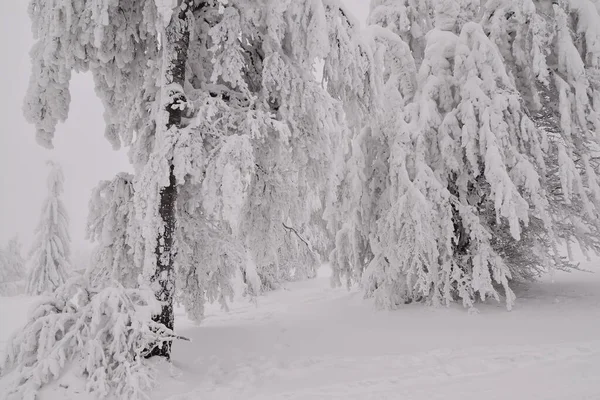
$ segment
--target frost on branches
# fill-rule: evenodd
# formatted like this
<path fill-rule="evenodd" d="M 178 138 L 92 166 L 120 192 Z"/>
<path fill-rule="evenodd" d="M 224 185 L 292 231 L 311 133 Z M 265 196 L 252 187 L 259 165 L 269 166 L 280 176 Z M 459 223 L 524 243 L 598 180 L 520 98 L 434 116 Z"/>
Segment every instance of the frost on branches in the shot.
<path fill-rule="evenodd" d="M 155 370 L 143 357 L 151 346 L 164 344 L 174 339 L 172 332 L 152 321 L 150 317 L 161 309 L 150 290 L 126 289 L 121 286 L 109 287 L 101 290 L 92 288 L 82 277 L 73 278 L 63 285 L 51 297 L 43 298 L 31 312 L 27 324 L 12 336 L 7 343 L 0 366 L 0 375 L 10 383 L 7 398 L 34 399 L 42 386 L 60 377 L 66 369 L 86 380 L 86 390 L 101 398 L 147 399 L 149 390 L 155 385 Z"/>
<path fill-rule="evenodd" d="M 388 29 L 400 37 L 409 47 L 418 63 L 422 61 L 424 55 L 426 35 L 431 28 L 432 22 L 431 12 L 434 1 L 430 0 L 372 0 L 370 4 L 371 11 L 368 20 L 368 24 L 373 25 L 377 25 Z"/>
<path fill-rule="evenodd" d="M 526 1 L 517 6 L 508 2 L 501 2 L 492 7 L 486 8 L 482 25 L 500 49 L 509 66 L 518 88 L 527 104 L 536 127 L 545 134 L 546 141 L 536 155 L 543 168 L 540 174 L 547 193 L 554 230 L 543 238 L 550 243 L 567 244 L 570 258 L 571 243 L 575 243 L 586 252 L 596 252 L 600 249 L 598 211 L 600 195 L 598 177 L 598 146 L 600 79 L 600 33 L 598 29 L 600 18 L 597 2 L 586 0 L 571 0 L 567 1 Z M 553 260 L 556 266 L 568 266 L 568 260 Z"/>
<path fill-rule="evenodd" d="M 374 2 L 370 20 L 379 25 L 368 29 L 385 38 L 383 90 L 386 100 L 381 114 L 356 130 L 343 170 L 345 176 L 338 188 L 340 215 L 352 215 L 336 225 L 336 248 L 332 254 L 335 283 L 359 281 L 380 306 L 392 308 L 413 301 L 425 300 L 433 304 L 447 304 L 456 300 L 471 308 L 477 299 L 503 298 L 509 309 L 515 301 L 509 282 L 534 278 L 550 268 L 576 268 L 560 251 L 561 247 L 574 241 L 585 250 L 598 251 L 598 167 L 597 163 L 598 93 L 598 11 L 591 1 L 537 2 L 490 1 L 480 4 L 472 0 L 423 2 L 420 17 L 410 16 L 418 10 L 401 0 Z M 422 60 L 419 40 L 425 37 Z M 406 72 L 416 71 L 411 79 Z"/>
<path fill-rule="evenodd" d="M 329 28 L 329 21 L 336 18 L 341 9 L 333 2 L 279 2 L 229 1 L 221 10 L 206 8 L 203 15 L 209 26 L 197 24 L 190 45 L 191 74 L 187 77 L 192 88 L 185 94 L 196 115 L 191 118 L 180 141 L 188 146 L 174 149 L 175 174 L 186 177 L 179 188 L 178 213 L 179 222 L 177 261 L 183 302 L 196 319 L 202 316 L 202 292 L 223 304 L 232 293 L 229 280 L 240 269 L 249 294 L 276 288 L 286 281 L 314 276 L 329 239 L 320 216 L 329 188 L 331 164 L 344 132 L 344 114 L 341 105 L 315 80 L 313 71 L 316 58 L 322 58 L 341 75 L 336 80 L 348 79 L 347 75 L 355 70 L 351 57 L 339 59 L 338 49 L 332 49 L 331 44 L 351 42 L 354 30 L 346 25 L 336 33 Z M 206 58 L 204 54 L 210 54 L 214 62 Z"/>
<path fill-rule="evenodd" d="M 23 293 L 25 284 L 24 279 L 26 276 L 25 262 L 22 256 L 22 249 L 18 237 L 13 237 L 4 248 L 0 248 L 0 296 L 10 296 Z"/>
<path fill-rule="evenodd" d="M 141 237 L 139 223 L 136 218 L 133 200 L 134 195 L 133 182 L 134 177 L 127 173 L 119 173 L 112 181 L 101 181 L 93 191 L 89 204 L 89 211 L 86 238 L 98 244 L 92 256 L 90 268 L 86 273 L 94 286 L 103 287 L 115 282 L 129 288 L 138 287 L 138 278 L 141 273 L 144 244 Z"/>
<path fill-rule="evenodd" d="M 347 132 L 343 99 L 359 96 L 371 86 L 367 46 L 360 46 L 355 24 L 348 24 L 347 12 L 334 0 L 281 2 L 277 0 L 181 1 L 126 1 L 96 2 L 83 8 L 80 0 L 71 0 L 57 4 L 32 0 L 29 7 L 37 41 L 32 51 L 33 74 L 25 103 L 26 117 L 36 125 L 39 143 L 50 146 L 57 122 L 67 118 L 69 102 L 69 82 L 72 71 L 90 71 L 95 79 L 96 91 L 105 105 L 106 135 L 115 147 L 126 145 L 134 168 L 133 207 L 143 241 L 142 273 L 164 305 L 163 320 L 168 327 L 172 322 L 172 299 L 177 295 L 193 318 L 200 319 L 205 300 L 224 302 L 232 293 L 230 281 L 240 270 L 250 294 L 278 287 L 287 280 L 314 276 L 329 240 L 321 214 L 327 200 L 332 194 L 333 167 Z M 134 245 L 121 235 L 131 235 L 131 227 L 119 227 L 126 217 L 123 209 L 106 204 L 115 214 L 97 223 L 116 235 L 104 242 L 102 276 L 107 276 L 124 246 Z M 318 59 L 325 63 L 327 85 L 316 80 L 314 68 Z M 133 264 L 137 265 L 139 254 L 135 248 Z"/>
<path fill-rule="evenodd" d="M 36 230 L 36 235 L 30 257 L 30 268 L 27 289 L 28 294 L 36 295 L 53 291 L 59 286 L 65 282 L 70 266 L 69 262 L 70 252 L 70 238 L 68 230 L 68 216 L 61 198 L 64 188 L 64 176 L 60 165 L 49 161 L 48 163 L 50 170 L 47 180 L 48 195 L 43 204 L 40 221 Z"/>

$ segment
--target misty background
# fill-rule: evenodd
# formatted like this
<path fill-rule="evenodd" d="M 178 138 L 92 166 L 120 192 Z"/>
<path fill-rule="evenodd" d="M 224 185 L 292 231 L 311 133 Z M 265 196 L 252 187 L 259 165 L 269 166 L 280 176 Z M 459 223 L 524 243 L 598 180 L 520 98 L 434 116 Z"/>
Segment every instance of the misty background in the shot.
<path fill-rule="evenodd" d="M 108 180 L 121 171 L 131 171 L 125 148 L 115 152 L 104 136 L 103 106 L 95 94 L 91 77 L 84 74 L 73 74 L 71 82 L 71 102 L 68 120 L 58 125 L 52 150 L 44 149 L 35 142 L 35 128 L 26 122 L 22 114 L 22 103 L 28 84 L 30 72 L 29 50 L 33 43 L 29 18 L 27 12 L 29 1 L 25 0 L 8 1 L 4 0 L 0 2 L 0 51 L 4 56 L 1 62 L 0 77 L 0 118 L 1 123 L 0 142 L 0 246 L 16 234 L 20 237 L 25 251 L 29 250 L 40 215 L 42 203 L 47 194 L 46 183 L 47 172 L 46 161 L 51 159 L 61 163 L 65 176 L 65 191 L 63 198 L 70 220 L 70 231 L 75 262 L 79 251 L 84 251 L 92 246 L 84 239 L 88 203 L 91 192 L 100 180 Z M 343 0 L 357 19 L 363 21 L 367 18 L 370 0 Z"/>

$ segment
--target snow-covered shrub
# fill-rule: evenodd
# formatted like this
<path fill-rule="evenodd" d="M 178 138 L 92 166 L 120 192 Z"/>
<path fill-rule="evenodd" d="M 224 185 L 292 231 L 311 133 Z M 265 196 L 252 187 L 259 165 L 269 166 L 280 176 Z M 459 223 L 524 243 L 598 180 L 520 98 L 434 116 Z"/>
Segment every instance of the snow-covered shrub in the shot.
<path fill-rule="evenodd" d="M 147 392 L 154 384 L 154 370 L 143 357 L 151 347 L 173 340 L 173 333 L 151 319 L 152 314 L 160 311 L 160 307 L 151 290 L 129 289 L 121 287 L 108 287 L 98 291 L 88 286 L 83 276 L 71 279 L 58 288 L 52 296 L 44 298 L 32 310 L 25 326 L 17 331 L 8 342 L 0 368 L 0 377 L 10 376 L 12 385 L 10 392 L 17 399 L 35 399 L 38 391 L 42 386 L 56 379 L 68 368 L 86 380 L 86 389 L 102 399 L 110 395 L 124 399 L 148 398 Z"/>

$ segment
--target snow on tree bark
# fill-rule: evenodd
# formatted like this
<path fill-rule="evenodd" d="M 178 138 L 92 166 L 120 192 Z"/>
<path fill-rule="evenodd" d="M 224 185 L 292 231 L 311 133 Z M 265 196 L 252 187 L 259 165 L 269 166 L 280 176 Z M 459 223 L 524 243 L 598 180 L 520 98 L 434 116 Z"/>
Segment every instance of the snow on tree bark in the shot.
<path fill-rule="evenodd" d="M 176 136 L 182 127 L 182 119 L 185 114 L 187 105 L 187 99 L 183 90 L 186 79 L 186 70 L 190 38 L 191 10 L 194 5 L 194 0 L 187 0 L 182 2 L 172 15 L 170 21 L 166 27 L 164 33 L 163 65 L 162 99 L 163 103 L 161 107 L 167 115 L 167 122 L 157 120 L 157 136 L 168 134 Z M 174 262 L 175 258 L 174 239 L 174 234 L 176 227 L 176 218 L 175 209 L 177 198 L 177 182 L 174 172 L 173 159 L 169 162 L 168 185 L 160 188 L 158 212 L 162 224 L 159 228 L 155 249 L 156 261 L 155 271 L 150 277 L 151 286 L 154 290 L 156 298 L 161 302 L 161 313 L 152 318 L 170 330 L 174 329 L 174 315 L 173 306 L 175 291 L 175 277 Z M 155 347 L 149 352 L 148 356 L 161 356 L 170 359 L 171 343 L 167 342 Z M 165 133 L 160 132 L 164 129 Z"/>
<path fill-rule="evenodd" d="M 179 287 L 177 295 L 194 318 L 200 319 L 205 300 L 224 302 L 232 293 L 231 279 L 239 268 L 247 279 L 249 293 L 280 286 L 285 280 L 313 276 L 330 239 L 320 215 L 335 179 L 332 166 L 339 158 L 338 151 L 346 146 L 347 114 L 341 104 L 347 98 L 358 97 L 368 103 L 374 79 L 371 47 L 359 38 L 357 27 L 337 0 L 288 2 L 243 0 L 186 2 L 186 21 L 192 25 L 186 63 L 179 62 L 165 35 L 164 21 L 181 20 L 171 1 L 127 1 L 95 2 L 92 7 L 82 7 L 79 0 L 54 3 L 31 0 L 30 12 L 37 41 L 32 52 L 33 73 L 25 103 L 25 116 L 36 125 L 39 141 L 50 147 L 56 123 L 66 118 L 69 104 L 69 81 L 72 70 L 91 72 L 105 109 L 106 135 L 114 147 L 129 146 L 129 156 L 135 170 L 133 203 L 144 245 L 134 251 L 133 263 L 148 281 L 156 277 L 157 251 L 163 255 L 166 230 L 160 204 L 170 205 L 169 190 L 176 190 L 174 246 L 165 257 L 166 266 L 174 259 Z M 175 114 L 165 107 L 171 101 L 186 109 L 179 128 L 166 128 Z M 315 60 L 325 60 L 327 85 L 314 79 Z M 174 80 L 165 69 L 170 61 L 179 65 L 186 76 Z M 294 227 L 299 236 L 282 226 Z M 162 202 L 160 192 L 169 194 Z M 130 230 L 118 229 L 124 235 Z"/>

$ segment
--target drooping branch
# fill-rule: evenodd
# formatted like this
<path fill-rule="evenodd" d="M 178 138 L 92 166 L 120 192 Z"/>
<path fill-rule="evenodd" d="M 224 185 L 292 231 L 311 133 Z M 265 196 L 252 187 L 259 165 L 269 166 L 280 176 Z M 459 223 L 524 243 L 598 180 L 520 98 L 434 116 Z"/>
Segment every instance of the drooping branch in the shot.
<path fill-rule="evenodd" d="M 282 222 L 283 227 L 287 230 L 294 233 L 299 239 L 300 240 L 306 245 L 308 249 L 312 252 L 312 246 L 299 234 L 295 228 L 287 226 L 286 224 Z"/>

